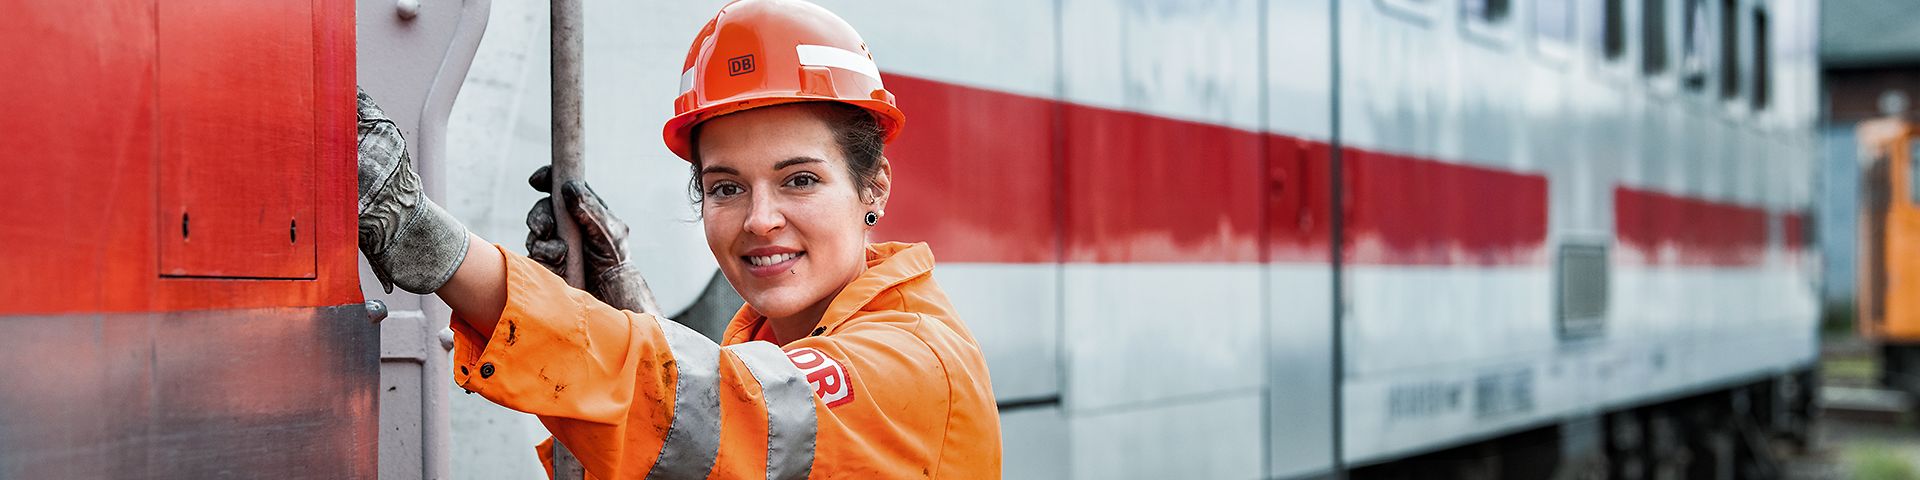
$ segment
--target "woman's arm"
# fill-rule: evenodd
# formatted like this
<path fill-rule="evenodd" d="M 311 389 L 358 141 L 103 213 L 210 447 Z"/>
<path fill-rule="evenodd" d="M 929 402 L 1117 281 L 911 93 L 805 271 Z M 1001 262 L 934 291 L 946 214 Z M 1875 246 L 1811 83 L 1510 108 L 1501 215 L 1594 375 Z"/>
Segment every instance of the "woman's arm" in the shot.
<path fill-rule="evenodd" d="M 500 253 L 495 247 L 479 237 L 469 233 L 465 260 L 456 270 L 448 282 L 435 293 L 452 308 L 455 315 L 484 336 L 491 336 L 506 302 L 507 297 L 505 265 Z"/>
<path fill-rule="evenodd" d="M 830 336 L 808 337 L 783 348 L 761 340 L 722 346 L 672 320 L 616 309 L 567 284 L 540 263 L 493 246 L 493 252 L 468 252 L 469 263 L 499 261 L 505 277 L 475 274 L 484 268 L 466 264 L 442 293 L 499 280 L 511 291 L 490 335 L 480 333 L 474 320 L 455 323 L 454 380 L 459 387 L 508 408 L 535 415 L 597 478 L 802 478 L 852 470 L 873 478 L 923 477 L 944 449 L 953 384 L 969 385 L 970 411 L 992 415 L 992 398 L 982 364 L 939 352 L 972 345 L 960 337 L 917 338 L 919 317 L 900 312 Z M 449 302 L 487 297 L 485 292 L 472 296 L 454 293 Z M 979 378 L 951 378 L 961 371 L 978 371 Z"/>

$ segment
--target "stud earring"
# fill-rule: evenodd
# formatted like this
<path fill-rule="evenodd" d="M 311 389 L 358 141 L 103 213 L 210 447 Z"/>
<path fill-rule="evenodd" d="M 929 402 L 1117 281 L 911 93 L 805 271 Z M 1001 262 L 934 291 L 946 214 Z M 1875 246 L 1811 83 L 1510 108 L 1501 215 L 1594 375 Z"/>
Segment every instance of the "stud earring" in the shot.
<path fill-rule="evenodd" d="M 871 226 L 877 225 L 879 219 L 879 215 L 876 212 L 870 211 L 865 214 L 864 220 L 866 225 Z"/>

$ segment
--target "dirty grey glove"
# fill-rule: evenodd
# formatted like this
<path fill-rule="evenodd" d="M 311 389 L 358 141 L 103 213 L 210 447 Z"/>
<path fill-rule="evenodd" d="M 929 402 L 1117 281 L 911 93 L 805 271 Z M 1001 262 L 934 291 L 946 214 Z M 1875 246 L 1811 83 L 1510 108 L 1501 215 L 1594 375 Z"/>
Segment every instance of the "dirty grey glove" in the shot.
<path fill-rule="evenodd" d="M 468 232 L 458 221 L 422 193 L 420 177 L 414 170 L 400 131 L 363 90 L 357 96 L 358 124 L 358 229 L 359 245 L 386 292 L 391 293 L 395 284 L 407 291 L 420 294 L 432 293 L 447 282 L 464 259 L 468 245 Z"/>
<path fill-rule="evenodd" d="M 561 195 L 567 202 L 567 208 L 580 229 L 586 282 L 584 290 L 611 306 L 625 310 L 658 315 L 662 314 L 649 287 L 637 268 L 630 263 L 626 243 L 629 227 L 612 215 L 607 206 L 585 182 L 576 181 L 565 184 Z M 550 195 L 535 202 L 527 217 L 529 232 L 527 239 L 528 256 L 557 274 L 563 274 L 568 252 L 565 242 L 559 237 Z M 551 182 L 550 167 L 542 166 L 529 178 L 529 183 L 538 191 L 549 194 Z"/>

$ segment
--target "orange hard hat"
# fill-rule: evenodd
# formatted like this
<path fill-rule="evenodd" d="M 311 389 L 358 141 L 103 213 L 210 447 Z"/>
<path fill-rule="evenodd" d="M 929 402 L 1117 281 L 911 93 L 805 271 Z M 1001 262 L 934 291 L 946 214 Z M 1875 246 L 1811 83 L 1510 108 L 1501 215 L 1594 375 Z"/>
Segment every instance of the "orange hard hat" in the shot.
<path fill-rule="evenodd" d="M 715 117 L 757 107 L 808 101 L 834 101 L 855 105 L 871 112 L 884 130 L 884 139 L 891 142 L 906 121 L 892 94 L 884 89 L 879 71 L 863 40 L 847 22 L 820 6 L 800 0 L 740 0 L 724 6 L 698 33 L 688 52 L 674 106 L 675 115 L 666 123 L 663 134 L 668 148 L 681 158 L 692 161 L 692 130 L 698 124 Z"/>

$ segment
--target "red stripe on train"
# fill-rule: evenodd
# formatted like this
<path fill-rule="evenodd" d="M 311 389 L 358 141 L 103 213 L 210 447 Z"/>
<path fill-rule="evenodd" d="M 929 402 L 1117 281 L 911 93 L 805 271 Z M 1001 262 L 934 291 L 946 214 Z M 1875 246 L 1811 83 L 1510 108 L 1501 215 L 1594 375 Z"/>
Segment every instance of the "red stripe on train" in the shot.
<path fill-rule="evenodd" d="M 1544 263 L 1548 220 L 1548 183 L 1546 177 L 1345 148 L 1343 162 L 1346 191 L 1346 261 L 1363 264 L 1400 265 L 1527 265 Z"/>
<path fill-rule="evenodd" d="M 1057 261 L 1055 196 L 1054 127 L 1058 109 L 1048 100 L 934 82 L 891 73 L 886 76 L 888 90 L 894 92 L 903 111 L 910 112 L 906 129 L 886 151 L 893 168 L 893 192 L 884 218 L 876 229 L 876 239 L 931 242 L 940 261 L 957 262 L 1046 263 Z"/>
<path fill-rule="evenodd" d="M 895 166 L 895 194 L 877 238 L 931 242 L 941 259 L 951 262 L 1017 263 L 1076 262 L 1080 263 L 1253 262 L 1326 263 L 1330 257 L 1329 146 L 1323 142 L 960 86 L 892 73 L 887 80 L 913 125 L 888 149 Z M 1489 265 L 1540 263 L 1547 231 L 1545 177 L 1347 148 L 1347 262 L 1366 264 L 1421 265 L 1456 264 Z"/>
<path fill-rule="evenodd" d="M 1762 209 L 1691 198 L 1653 191 L 1618 186 L 1614 189 L 1615 235 L 1619 247 L 1615 261 L 1629 264 L 1672 265 L 1742 266 L 1759 264 L 1764 258 L 1768 240 L 1768 213 Z M 1784 220 L 1790 235 L 1785 241 L 1791 249 L 1802 243 L 1796 232 L 1801 228 L 1797 215 L 1789 214 Z"/>
<path fill-rule="evenodd" d="M 1807 239 L 1810 226 L 1807 222 L 1804 211 L 1783 213 L 1783 242 L 1786 249 L 1793 251 L 1803 250 L 1808 244 Z"/>

